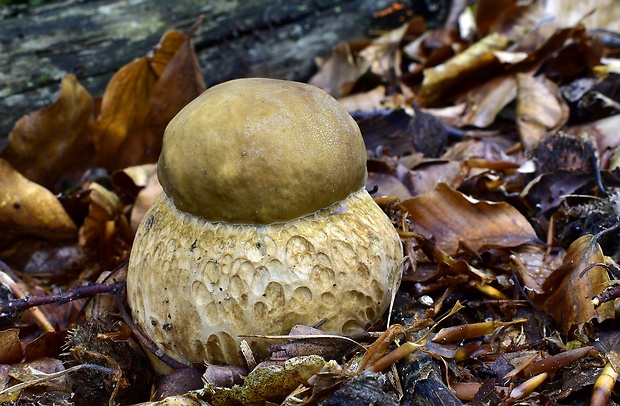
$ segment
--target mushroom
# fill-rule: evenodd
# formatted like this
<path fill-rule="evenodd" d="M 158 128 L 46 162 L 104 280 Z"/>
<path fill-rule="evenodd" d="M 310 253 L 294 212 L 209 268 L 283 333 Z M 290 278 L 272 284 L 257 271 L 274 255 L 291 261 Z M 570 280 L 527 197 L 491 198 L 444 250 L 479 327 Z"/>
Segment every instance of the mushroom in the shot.
<path fill-rule="evenodd" d="M 286 334 L 295 324 L 314 325 L 326 318 L 322 330 L 335 334 L 349 334 L 361 331 L 382 316 L 401 277 L 402 245 L 394 226 L 366 190 L 366 150 L 358 125 L 335 99 L 314 86 L 289 81 L 257 78 L 233 80 L 210 88 L 182 109 L 166 127 L 157 173 L 164 191 L 157 199 L 137 230 L 130 258 L 127 282 L 128 299 L 136 325 L 166 354 L 183 363 L 239 364 L 239 335 L 263 335 Z M 254 339 L 251 347 L 260 354 L 266 353 L 266 343 Z"/>

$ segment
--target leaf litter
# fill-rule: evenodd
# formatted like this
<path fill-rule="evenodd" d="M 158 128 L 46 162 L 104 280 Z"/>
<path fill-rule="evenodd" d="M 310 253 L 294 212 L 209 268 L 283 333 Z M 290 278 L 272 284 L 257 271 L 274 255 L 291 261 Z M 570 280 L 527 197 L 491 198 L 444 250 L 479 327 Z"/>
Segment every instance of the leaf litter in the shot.
<path fill-rule="evenodd" d="M 15 404 L 250 404 L 279 405 L 416 404 L 423 401 L 481 404 L 617 404 L 620 400 L 613 389 L 620 367 L 614 302 L 620 297 L 619 232 L 620 143 L 617 134 L 620 105 L 617 45 L 583 23 L 550 22 L 536 1 L 496 5 L 480 0 L 474 8 L 453 6 L 461 25 L 449 18 L 444 27 L 429 29 L 421 16 L 412 16 L 398 3 L 374 17 L 398 16 L 401 26 L 370 39 L 342 42 L 318 63 L 317 74 L 308 80 L 341 100 L 360 125 L 368 150 L 369 190 L 397 228 L 405 249 L 403 282 L 395 294 L 393 310 L 368 331 L 347 337 L 325 335 L 318 326 L 297 326 L 286 336 L 252 337 L 271 343 L 271 357 L 259 360 L 248 348 L 239 348 L 247 362 L 241 366 L 196 365 L 160 378 L 150 367 L 152 344 L 133 326 L 124 301 L 125 266 L 136 228 L 160 190 L 155 167 L 166 122 L 206 88 L 190 36 L 176 31 L 166 33 L 152 51 L 116 72 L 101 99 L 92 98 L 73 75 L 63 77 L 57 102 L 18 120 L 0 157 L 0 310 L 0 399 Z"/>

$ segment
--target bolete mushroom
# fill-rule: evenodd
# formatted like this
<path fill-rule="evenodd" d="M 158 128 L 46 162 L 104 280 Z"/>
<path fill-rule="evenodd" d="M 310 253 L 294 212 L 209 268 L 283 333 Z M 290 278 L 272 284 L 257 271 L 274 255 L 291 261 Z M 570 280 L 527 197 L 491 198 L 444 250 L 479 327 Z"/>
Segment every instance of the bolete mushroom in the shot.
<path fill-rule="evenodd" d="M 157 174 L 164 190 L 140 224 L 132 249 L 127 280 L 128 299 L 136 324 L 164 353 L 181 362 L 239 363 L 239 335 L 270 335 L 287 333 L 294 324 L 314 325 L 326 317 L 322 329 L 335 335 L 359 332 L 381 316 L 389 304 L 392 290 L 401 280 L 402 245 L 391 222 L 366 191 L 366 151 L 359 128 L 349 114 L 335 99 L 316 87 L 296 82 L 257 78 L 235 80 L 212 87 L 182 109 L 166 128 Z M 259 341 L 252 343 L 256 351 L 264 353 L 267 346 Z"/>

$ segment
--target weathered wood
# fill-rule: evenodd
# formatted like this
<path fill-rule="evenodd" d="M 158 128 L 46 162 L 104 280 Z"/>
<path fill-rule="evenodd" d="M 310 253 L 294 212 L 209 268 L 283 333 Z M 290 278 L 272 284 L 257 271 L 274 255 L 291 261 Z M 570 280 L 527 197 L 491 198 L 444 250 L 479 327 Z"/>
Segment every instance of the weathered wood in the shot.
<path fill-rule="evenodd" d="M 147 53 L 167 29 L 186 30 L 202 15 L 206 18 L 194 33 L 194 41 L 207 85 L 212 85 L 235 77 L 260 76 L 306 81 L 315 69 L 314 56 L 327 54 L 338 41 L 367 37 L 369 29 L 385 28 L 385 19 L 374 18 L 372 14 L 391 5 L 392 0 L 256 0 L 252 1 L 200 0 L 132 0 L 74 1 L 70 0 L 35 9 L 22 15 L 10 17 L 0 21 L 0 149 L 16 119 L 24 114 L 52 103 L 59 89 L 59 81 L 66 73 L 74 73 L 94 96 L 100 96 L 112 74 L 126 63 Z M 391 20 L 392 27 L 400 23 L 396 20 Z"/>

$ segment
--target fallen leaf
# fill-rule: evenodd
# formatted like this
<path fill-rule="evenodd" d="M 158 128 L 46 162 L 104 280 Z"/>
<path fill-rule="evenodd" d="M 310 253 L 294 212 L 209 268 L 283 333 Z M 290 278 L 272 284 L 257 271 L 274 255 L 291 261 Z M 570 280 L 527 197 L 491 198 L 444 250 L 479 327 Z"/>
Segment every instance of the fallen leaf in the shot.
<path fill-rule="evenodd" d="M 556 84 L 543 76 L 533 77 L 526 74 L 517 74 L 517 128 L 522 144 L 526 151 L 529 151 L 546 137 L 555 133 L 568 121 L 569 109 Z"/>
<path fill-rule="evenodd" d="M 51 190 L 56 190 L 59 183 L 72 185 L 79 177 L 72 176 L 76 171 L 79 175 L 92 163 L 93 147 L 89 134 L 88 125 L 93 118 L 93 101 L 91 95 L 78 82 L 74 75 L 70 74 L 62 79 L 59 98 L 51 106 L 24 116 L 17 121 L 9 136 L 9 143 L 0 155 L 25 177 Z"/>
<path fill-rule="evenodd" d="M 24 352 L 19 337 L 19 329 L 15 328 L 11 328 L 6 330 L 0 331 L 0 364 L 9 364 L 18 362 L 22 359 Z"/>
<path fill-rule="evenodd" d="M 114 223 L 118 215 L 121 208 L 121 202 L 119 197 L 114 193 L 106 189 L 102 186 L 96 183 L 91 183 L 89 187 L 91 204 L 90 202 L 88 216 L 85 218 L 83 226 L 79 229 L 79 242 L 81 246 L 90 246 L 99 241 L 105 241 L 109 239 L 114 229 Z"/>
<path fill-rule="evenodd" d="M 425 103 L 432 104 L 443 97 L 449 92 L 455 90 L 462 91 L 473 76 L 479 75 L 484 71 L 495 65 L 499 66 L 500 64 L 494 52 L 499 50 L 503 50 L 508 44 L 507 38 L 499 34 L 495 33 L 485 37 L 462 52 L 458 54 L 446 62 L 435 67 L 424 70 L 424 77 L 420 91 L 419 96 Z"/>
<path fill-rule="evenodd" d="M 153 54 L 151 57 L 151 67 L 154 71 L 157 77 L 161 77 L 168 64 L 174 57 L 179 49 L 187 42 L 188 36 L 181 32 L 176 30 L 172 30 L 164 33 L 159 43 L 155 46 Z"/>
<path fill-rule="evenodd" d="M 561 265 L 564 255 L 564 250 L 555 250 L 548 253 L 546 248 L 541 246 L 522 246 L 511 249 L 513 260 L 517 266 L 513 267 L 516 274 L 525 288 L 538 294 L 544 293 L 543 286 L 545 281 L 555 268 Z"/>
<path fill-rule="evenodd" d="M 475 251 L 483 247 L 513 247 L 524 244 L 536 242 L 537 238 L 536 234 L 526 218 L 513 207 L 506 203 L 498 203 L 483 201 L 476 201 L 451 188 L 444 183 L 438 183 L 434 191 L 403 201 L 402 205 L 407 209 L 411 222 L 433 236 L 438 246 L 448 254 L 456 253 L 460 243 L 464 242 Z"/>
<path fill-rule="evenodd" d="M 595 309 L 591 302 L 592 298 L 604 289 L 609 278 L 606 268 L 597 264 L 605 263 L 605 258 L 595 235 L 587 234 L 582 236 L 571 244 L 565 256 L 564 263 L 556 272 L 562 272 L 563 278 L 558 286 L 551 286 L 546 282 L 542 287 L 548 292 L 554 292 L 549 296 L 547 292 L 544 308 L 552 314 L 555 320 L 561 327 L 564 334 L 568 333 L 575 324 L 580 331 L 584 324 L 595 318 L 600 322 L 614 317 L 614 307 L 613 302 L 607 302 Z M 558 275 L 551 275 L 550 278 L 557 281 Z"/>
<path fill-rule="evenodd" d="M 490 32 L 491 32 L 491 27 L 504 15 L 508 12 L 513 11 L 517 5 L 517 1 L 513 0 L 479 0 L 475 9 L 475 20 L 476 26 L 484 36 Z"/>
<path fill-rule="evenodd" d="M 521 195 L 525 200 L 529 202 L 535 213 L 544 213 L 553 208 L 558 206 L 570 195 L 593 180 L 593 176 L 580 171 L 557 170 L 549 173 L 544 173 L 531 181 L 522 191 Z"/>
<path fill-rule="evenodd" d="M 339 102 L 350 112 L 359 111 L 372 112 L 380 109 L 382 101 L 386 98 L 386 88 L 381 85 L 369 91 L 362 93 L 358 93 L 339 99 Z"/>
<path fill-rule="evenodd" d="M 130 225 L 132 233 L 135 233 L 139 225 L 147 212 L 153 204 L 156 199 L 163 191 L 157 177 L 156 167 L 154 167 L 152 172 L 148 177 L 146 185 L 137 195 L 134 205 L 131 210 Z"/>
<path fill-rule="evenodd" d="M 389 79 L 395 76 L 401 76 L 400 66 L 401 58 L 401 53 L 399 46 L 404 36 L 408 29 L 409 24 L 405 24 L 400 27 L 385 34 L 374 40 L 359 53 L 360 57 L 364 58 L 370 67 L 370 71 L 374 74 L 385 79 Z"/>
<path fill-rule="evenodd" d="M 150 106 L 150 98 L 157 78 L 147 57 L 143 57 L 121 68 L 111 79 L 104 93 L 101 108 L 101 112 L 96 122 L 92 123 L 93 139 L 98 165 L 110 169 L 144 163 L 148 157 L 153 163 L 157 158 L 153 151 L 148 151 L 148 145 L 142 141 L 149 138 L 148 121 Z M 124 148 L 123 153 L 131 156 L 131 162 L 122 161 L 118 156 L 121 147 L 130 137 L 138 140 L 137 150 L 133 148 Z"/>
<path fill-rule="evenodd" d="M 508 76 L 500 76 L 489 81 L 469 94 L 466 101 L 469 107 L 469 112 L 466 119 L 461 125 L 469 124 L 481 128 L 487 127 L 493 123 L 500 111 L 516 97 L 516 82 L 513 75 Z"/>
<path fill-rule="evenodd" d="M 151 96 L 149 118 L 149 127 L 156 140 L 156 144 L 150 146 L 158 156 L 161 149 L 161 141 L 166 127 L 169 122 L 182 108 L 207 89 L 201 72 L 191 39 L 186 37 L 159 77 Z"/>
<path fill-rule="evenodd" d="M 43 237 L 49 239 L 67 239 L 75 237 L 77 228 L 56 197 L 47 189 L 27 179 L 18 172 L 4 159 L 0 159 L 0 227 L 3 231 L 3 239 L 12 235 L 31 235 Z"/>
<path fill-rule="evenodd" d="M 376 172 L 368 172 L 367 189 L 372 190 L 376 185 L 377 189 L 376 196 L 390 196 L 398 198 L 400 200 L 404 200 L 410 198 L 411 194 L 402 182 L 397 179 L 394 175 L 388 173 Z"/>
<path fill-rule="evenodd" d="M 339 98 L 348 95 L 359 78 L 368 71 L 370 64 L 365 58 L 356 57 L 351 49 L 352 44 L 345 42 L 341 42 L 334 47 L 326 60 L 319 64 L 318 72 L 307 82 L 310 84 L 319 87 L 334 97 Z"/>

